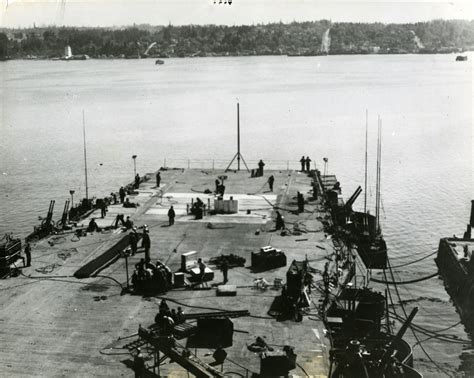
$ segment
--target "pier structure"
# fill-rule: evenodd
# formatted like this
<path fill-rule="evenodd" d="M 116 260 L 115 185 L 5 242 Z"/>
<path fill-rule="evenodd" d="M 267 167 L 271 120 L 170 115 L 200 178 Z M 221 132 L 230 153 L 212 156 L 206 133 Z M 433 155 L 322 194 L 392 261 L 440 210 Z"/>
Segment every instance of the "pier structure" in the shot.
<path fill-rule="evenodd" d="M 143 182 L 130 198 L 138 207 L 125 209 L 121 204 L 109 205 L 107 215 L 102 219 L 98 209 L 76 226 L 86 226 L 92 216 L 103 231 L 80 236 L 73 231 L 49 236 L 32 246 L 32 267 L 24 268 L 19 278 L 0 281 L 0 318 L 2 322 L 0 358 L 3 362 L 2 374 L 9 376 L 45 375 L 50 376 L 129 376 L 134 368 L 134 354 L 140 345 L 147 370 L 164 376 L 187 377 L 186 370 L 164 357 L 157 362 L 140 342 L 137 329 L 153 324 L 162 299 L 166 298 L 170 307 L 182 307 L 186 314 L 220 311 L 249 311 L 250 315 L 232 319 L 234 328 L 232 346 L 226 348 L 227 359 L 215 368 L 223 373 L 236 372 L 243 377 L 261 371 L 260 355 L 247 349 L 259 337 L 277 351 L 286 345 L 294 348 L 297 365 L 289 374 L 316 377 L 328 376 L 330 341 L 318 312 L 323 300 L 320 282 L 326 263 L 333 264 L 336 248 L 332 239 L 325 235 L 323 223 L 330 218 L 314 195 L 311 175 L 295 171 L 266 171 L 263 177 L 251 177 L 247 171 L 220 171 L 169 168 L 161 171 L 161 184 L 158 189 L 153 179 Z M 180 270 L 183 254 L 192 251 L 214 272 L 214 280 L 198 287 L 173 289 L 162 295 L 151 296 L 131 295 L 126 291 L 128 272 L 145 256 L 141 248 L 135 256 L 116 259 L 89 278 L 76 279 L 74 272 L 102 255 L 126 235 L 120 228 L 110 228 L 118 214 L 130 216 L 136 226 L 148 228 L 151 241 L 150 257 L 152 262 L 160 261 L 176 272 Z M 278 312 L 277 303 L 292 260 L 308 262 L 313 271 L 314 283 L 309 305 L 300 323 L 291 319 L 279 320 L 268 314 Z M 216 296 L 216 287 L 223 283 L 223 273 L 210 262 L 211 258 L 231 254 L 245 258 L 245 266 L 229 269 L 228 284 L 235 285 L 236 296 Z M 272 246 L 284 252 L 287 259 L 286 266 L 255 272 L 250 266 L 251 254 L 265 246 Z M 224 176 L 225 189 L 224 200 L 238 200 L 238 211 L 232 214 L 213 214 L 215 196 L 211 194 L 218 176 Z M 195 347 L 186 340 L 180 340 L 184 348 L 189 349 L 195 358 L 206 364 L 212 364 L 214 350 Z M 209 207 L 201 220 L 188 213 L 189 204 L 199 198 Z M 275 230 L 275 214 L 277 210 L 284 216 L 286 230 Z M 176 211 L 175 223 L 169 226 L 167 213 L 171 205 Z M 298 212 L 297 192 L 304 194 L 304 211 Z M 267 181 L 272 174 L 275 180 L 272 193 Z M 261 278 L 270 284 L 264 287 L 256 284 Z"/>

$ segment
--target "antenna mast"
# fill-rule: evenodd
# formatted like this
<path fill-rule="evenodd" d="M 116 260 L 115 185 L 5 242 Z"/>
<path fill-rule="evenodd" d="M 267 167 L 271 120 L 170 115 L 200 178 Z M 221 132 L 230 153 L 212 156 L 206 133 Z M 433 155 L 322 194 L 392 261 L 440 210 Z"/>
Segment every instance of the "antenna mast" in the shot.
<path fill-rule="evenodd" d="M 239 104 L 237 101 L 237 163 L 238 171 L 240 171 L 240 155 L 241 157 L 240 150 L 240 111 Z"/>
<path fill-rule="evenodd" d="M 84 153 L 85 173 L 85 180 L 86 196 L 86 200 L 88 200 L 88 182 L 87 163 L 86 143 L 85 123 L 85 112 L 83 109 L 83 133 Z"/>
<path fill-rule="evenodd" d="M 381 133 L 382 127 L 382 122 L 379 115 L 378 120 L 378 124 L 377 159 L 377 164 L 376 195 L 376 223 L 377 231 L 380 232 L 380 213 L 381 193 L 381 189 L 380 191 L 381 183 L 381 141 L 382 137 Z"/>
<path fill-rule="evenodd" d="M 235 159 L 237 158 L 237 165 L 239 172 L 240 170 L 240 160 L 242 159 L 246 168 L 249 173 L 250 171 L 243 157 L 240 152 L 240 109 L 239 102 L 237 102 L 237 152 L 225 170 L 227 172 Z"/>
<path fill-rule="evenodd" d="M 367 153 L 368 147 L 368 109 L 366 109 L 366 125 L 365 144 L 365 178 L 364 197 L 364 212 L 366 215 L 367 211 L 367 167 L 368 157 Z"/>

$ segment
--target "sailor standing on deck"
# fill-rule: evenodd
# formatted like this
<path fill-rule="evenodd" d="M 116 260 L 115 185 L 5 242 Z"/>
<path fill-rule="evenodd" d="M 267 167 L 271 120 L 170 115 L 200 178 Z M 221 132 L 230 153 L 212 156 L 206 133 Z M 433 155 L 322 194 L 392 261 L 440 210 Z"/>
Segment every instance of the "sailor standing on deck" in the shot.
<path fill-rule="evenodd" d="M 301 167 L 301 171 L 304 172 L 305 170 L 305 163 L 306 161 L 304 156 L 302 156 L 301 160 L 300 158 Z"/>
<path fill-rule="evenodd" d="M 298 213 L 300 213 L 304 212 L 304 197 L 302 193 L 298 192 L 297 193 L 297 197 Z"/>
<path fill-rule="evenodd" d="M 276 210 L 276 230 L 280 230 L 285 228 L 285 225 L 283 217 L 278 210 L 277 212 Z"/>
<path fill-rule="evenodd" d="M 161 176 L 160 172 L 158 171 L 156 175 L 156 187 L 159 188 L 160 188 Z"/>
<path fill-rule="evenodd" d="M 201 258 L 198 258 L 198 264 L 199 270 L 200 282 L 204 282 L 203 281 L 204 278 L 206 265 L 204 263 Z"/>
<path fill-rule="evenodd" d="M 143 231 L 142 242 L 142 248 L 144 248 L 145 254 L 145 263 L 149 263 L 150 261 L 150 250 L 151 242 L 149 234 L 149 231 L 147 227 L 145 227 Z"/>
<path fill-rule="evenodd" d="M 273 192 L 274 177 L 275 176 L 271 175 L 268 180 L 269 187 L 271 192 Z"/>
<path fill-rule="evenodd" d="M 264 168 L 265 164 L 261 159 L 258 164 L 258 169 L 259 173 L 258 176 L 263 176 Z"/>
<path fill-rule="evenodd" d="M 31 265 L 31 247 L 29 243 L 30 242 L 26 242 L 25 248 L 24 252 L 26 257 L 26 267 L 32 266 Z"/>
<path fill-rule="evenodd" d="M 139 187 L 140 181 L 140 177 L 138 173 L 137 173 L 135 177 L 135 189 L 138 189 Z"/>
<path fill-rule="evenodd" d="M 100 204 L 101 214 L 101 218 L 104 218 L 106 215 L 107 209 L 107 205 L 106 200 L 107 199 L 103 198 Z"/>
<path fill-rule="evenodd" d="M 129 243 L 131 248 L 132 256 L 136 254 L 138 246 L 138 235 L 136 231 L 138 229 L 134 226 L 132 229 L 132 230 L 129 235 Z"/>
<path fill-rule="evenodd" d="M 227 259 L 228 258 L 222 257 L 221 264 L 221 270 L 223 274 L 223 281 L 225 285 L 228 281 L 228 273 L 229 265 Z"/>
<path fill-rule="evenodd" d="M 310 172 L 310 164 L 311 160 L 308 155 L 305 160 L 306 167 L 306 171 L 309 172 Z"/>
<path fill-rule="evenodd" d="M 122 186 L 119 191 L 120 201 L 122 203 L 124 203 L 124 200 L 126 195 L 124 187 Z"/>
<path fill-rule="evenodd" d="M 168 212 L 169 222 L 169 226 L 173 225 L 174 224 L 175 212 L 173 206 L 171 206 Z"/>

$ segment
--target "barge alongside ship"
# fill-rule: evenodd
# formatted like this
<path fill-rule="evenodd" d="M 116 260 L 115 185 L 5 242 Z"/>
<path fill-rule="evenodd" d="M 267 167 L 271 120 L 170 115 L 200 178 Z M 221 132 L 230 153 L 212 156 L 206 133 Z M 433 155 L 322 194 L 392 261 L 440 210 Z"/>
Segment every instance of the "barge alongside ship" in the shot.
<path fill-rule="evenodd" d="M 435 260 L 447 291 L 450 295 L 463 323 L 470 329 L 474 329 L 474 240 L 472 237 L 471 228 L 474 227 L 474 199 L 471 203 L 471 210 L 470 221 L 462 238 L 453 237 L 447 238 L 442 238 L 439 243 L 438 252 Z"/>

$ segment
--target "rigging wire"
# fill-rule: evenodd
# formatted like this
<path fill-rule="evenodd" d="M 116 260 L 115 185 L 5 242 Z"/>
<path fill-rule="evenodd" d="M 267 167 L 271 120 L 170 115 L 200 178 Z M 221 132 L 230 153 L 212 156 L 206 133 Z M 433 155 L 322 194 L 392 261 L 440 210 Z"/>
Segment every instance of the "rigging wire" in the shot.
<path fill-rule="evenodd" d="M 392 269 L 394 269 L 410 265 L 418 262 L 428 258 L 436 254 L 437 254 L 438 251 L 433 252 L 421 258 L 410 262 L 395 266 L 392 267 Z"/>
<path fill-rule="evenodd" d="M 443 331 L 443 332 L 452 328 L 453 328 L 461 323 L 461 321 L 459 321 L 448 327 L 444 328 L 441 330 L 439 331 Z M 421 341 L 422 342 L 424 342 L 433 338 L 434 338 L 438 339 L 439 338 L 433 335 Z M 443 341 L 452 342 L 454 343 L 454 341 L 441 340 Z M 419 343 L 415 343 L 413 347 L 417 345 Z M 464 344 L 463 342 L 462 344 Z"/>
<path fill-rule="evenodd" d="M 435 331 L 424 328 L 414 323 L 412 323 L 415 328 L 420 332 L 426 335 L 434 335 L 439 339 L 443 341 L 465 345 L 470 342 L 467 340 L 462 340 L 454 336 L 447 335 L 443 335 L 440 333 L 442 330 Z M 405 291 L 410 295 L 412 300 L 417 301 L 419 306 L 424 310 L 424 312 L 439 319 L 442 324 L 445 320 L 438 312 L 434 313 L 430 312 L 427 308 L 424 307 L 421 302 L 414 298 L 409 289 L 405 286 Z M 400 280 L 400 276 L 395 272 L 397 275 L 397 279 Z M 400 317 L 399 320 L 403 322 L 405 320 Z M 435 333 L 438 332 L 438 335 Z M 405 301 L 402 302 L 405 303 Z M 394 315 L 397 316 L 399 315 Z"/>
<path fill-rule="evenodd" d="M 413 334 L 413 335 L 417 341 L 418 346 L 419 345 L 423 352 L 433 365 L 448 376 L 451 376 L 448 372 L 435 362 L 425 349 L 411 324 L 410 323 L 410 328 Z M 402 302 L 400 294 L 398 290 L 398 286 L 394 285 L 397 296 L 400 303 L 400 305 L 404 314 L 406 320 L 408 317 L 403 302 Z M 391 260 L 387 259 L 388 264 L 390 273 L 392 278 L 392 281 L 395 281 L 395 279 L 392 268 L 391 267 L 390 261 Z M 392 301 L 392 305 L 393 307 L 393 303 Z"/>
<path fill-rule="evenodd" d="M 442 334 L 443 331 L 453 328 L 461 323 L 460 321 L 444 329 L 437 331 L 430 330 L 420 326 L 416 324 L 411 325 L 419 332 L 427 336 L 430 338 L 434 338 L 444 342 L 449 342 L 449 343 L 466 345 L 472 343 L 468 340 L 464 339 L 460 339 L 453 335 Z M 392 312 L 391 315 L 395 316 L 399 321 L 404 321 L 404 318 Z"/>
<path fill-rule="evenodd" d="M 370 278 L 372 279 L 370 280 L 378 283 L 396 285 L 410 284 L 419 282 L 427 280 L 432 278 L 436 276 L 438 276 L 438 271 L 434 273 L 427 276 L 416 279 L 404 281 L 385 281 L 374 278 Z"/>

